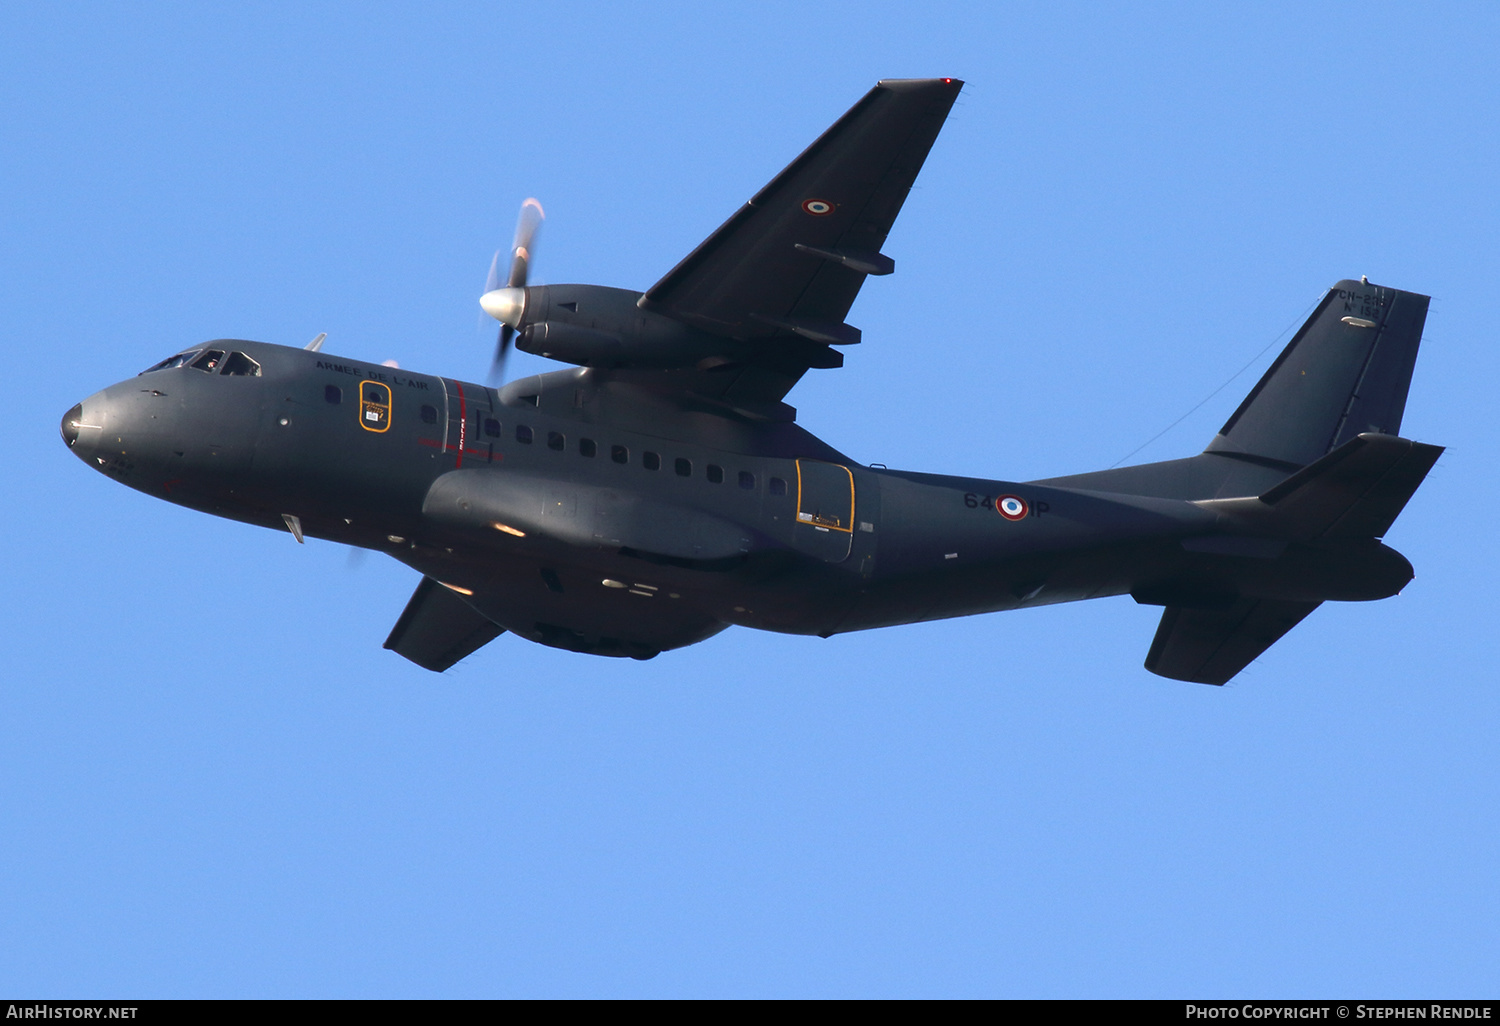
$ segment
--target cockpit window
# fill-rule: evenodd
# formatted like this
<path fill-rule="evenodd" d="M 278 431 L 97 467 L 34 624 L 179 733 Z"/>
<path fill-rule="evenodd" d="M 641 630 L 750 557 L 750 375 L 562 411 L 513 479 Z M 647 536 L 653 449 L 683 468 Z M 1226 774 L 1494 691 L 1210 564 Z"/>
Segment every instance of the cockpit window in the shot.
<path fill-rule="evenodd" d="M 220 373 L 226 375 L 251 376 L 261 376 L 261 369 L 259 364 L 244 354 L 237 352 L 230 352 L 224 362 Z"/>
<path fill-rule="evenodd" d="M 143 374 L 180 367 L 186 364 L 202 351 L 196 349 L 186 352 L 177 354 L 162 361 L 140 373 Z"/>
<path fill-rule="evenodd" d="M 207 350 L 189 365 L 194 368 L 211 374 L 218 368 L 225 354 L 219 350 Z"/>

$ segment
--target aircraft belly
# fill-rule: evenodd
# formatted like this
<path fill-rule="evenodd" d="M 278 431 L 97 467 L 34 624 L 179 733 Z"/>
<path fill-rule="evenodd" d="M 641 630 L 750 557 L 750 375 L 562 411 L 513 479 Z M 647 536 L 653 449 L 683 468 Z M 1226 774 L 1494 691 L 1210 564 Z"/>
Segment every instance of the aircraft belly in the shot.
<path fill-rule="evenodd" d="M 663 594 L 626 590 L 614 595 L 597 589 L 597 583 L 585 575 L 574 576 L 556 572 L 563 591 L 558 595 L 532 581 L 532 594 L 523 597 L 513 589 L 503 587 L 471 604 L 491 620 L 520 636 L 549 646 L 604 655 L 646 656 L 700 642 L 730 626 L 680 599 L 672 599 Z M 526 585 L 524 577 L 499 583 Z"/>
<path fill-rule="evenodd" d="M 696 643 L 730 626 L 714 614 L 713 603 L 700 593 L 685 590 L 645 562 L 617 557 L 612 561 L 568 560 L 458 548 L 418 546 L 396 554 L 401 561 L 462 594 L 470 606 L 513 633 L 540 643 L 598 654 L 643 656 Z"/>
<path fill-rule="evenodd" d="M 1213 608 L 1241 599 L 1303 602 L 1376 600 L 1398 593 L 1412 577 L 1411 565 L 1397 552 L 1373 540 L 1339 544 L 1287 545 L 1272 540 L 1219 535 L 1182 538 L 1159 538 L 979 562 L 893 576 L 881 575 L 861 589 L 859 600 L 837 629 L 841 632 L 1127 594 L 1144 604 Z"/>
<path fill-rule="evenodd" d="M 1131 544 L 1078 552 L 1058 552 L 967 564 L 952 563 L 947 567 L 892 577 L 882 576 L 862 589 L 858 602 L 838 628 L 841 632 L 1016 609 L 1127 593 L 1142 567 L 1152 565 L 1154 545 Z"/>

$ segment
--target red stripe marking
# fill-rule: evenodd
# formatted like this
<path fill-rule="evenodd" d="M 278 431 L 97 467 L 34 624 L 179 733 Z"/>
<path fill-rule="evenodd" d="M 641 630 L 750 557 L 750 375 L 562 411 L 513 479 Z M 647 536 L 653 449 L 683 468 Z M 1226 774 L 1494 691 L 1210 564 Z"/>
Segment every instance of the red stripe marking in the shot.
<path fill-rule="evenodd" d="M 466 423 L 466 403 L 461 383 L 455 379 L 454 383 L 458 393 L 460 404 L 460 414 L 459 437 L 457 449 L 456 469 L 461 468 L 464 450 Z"/>
<path fill-rule="evenodd" d="M 488 455 L 487 450 L 470 447 L 460 450 L 457 445 L 451 444 L 446 445 L 435 439 L 419 438 L 417 443 L 425 446 L 442 449 L 448 452 L 460 453 L 478 456 Z M 497 459 L 501 458 L 501 454 L 496 454 Z"/>

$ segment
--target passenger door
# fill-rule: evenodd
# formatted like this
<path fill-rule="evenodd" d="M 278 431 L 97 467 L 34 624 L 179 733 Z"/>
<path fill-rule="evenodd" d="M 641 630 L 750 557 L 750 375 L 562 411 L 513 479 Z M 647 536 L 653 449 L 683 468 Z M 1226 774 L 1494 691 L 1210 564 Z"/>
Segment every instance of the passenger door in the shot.
<path fill-rule="evenodd" d="M 801 550 L 831 563 L 841 562 L 849 556 L 855 524 L 855 494 L 853 473 L 845 466 L 815 460 L 799 459 L 797 463 L 797 497 L 794 545 Z"/>

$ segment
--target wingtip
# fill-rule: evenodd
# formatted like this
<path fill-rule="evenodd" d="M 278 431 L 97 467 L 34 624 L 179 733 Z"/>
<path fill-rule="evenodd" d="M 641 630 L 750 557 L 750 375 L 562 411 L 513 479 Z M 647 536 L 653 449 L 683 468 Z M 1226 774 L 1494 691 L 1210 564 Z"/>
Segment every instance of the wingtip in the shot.
<path fill-rule="evenodd" d="M 950 77 L 942 78 L 918 79 L 884 79 L 877 82 L 877 87 L 893 91 L 915 91 L 925 88 L 940 87 L 949 88 L 955 91 L 961 90 L 965 84 L 963 80 Z"/>

